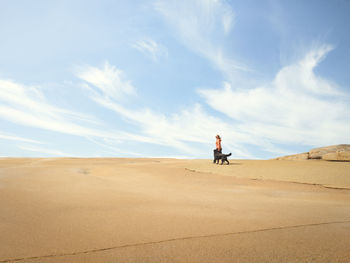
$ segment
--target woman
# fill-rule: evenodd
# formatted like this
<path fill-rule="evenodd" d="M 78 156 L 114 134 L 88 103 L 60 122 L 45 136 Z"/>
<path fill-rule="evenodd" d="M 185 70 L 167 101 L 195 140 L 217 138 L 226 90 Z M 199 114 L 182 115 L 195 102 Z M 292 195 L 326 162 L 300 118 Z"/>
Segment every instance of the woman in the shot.
<path fill-rule="evenodd" d="M 221 140 L 220 136 L 218 135 L 216 135 L 216 148 L 218 151 L 218 152 L 222 153 Z"/>

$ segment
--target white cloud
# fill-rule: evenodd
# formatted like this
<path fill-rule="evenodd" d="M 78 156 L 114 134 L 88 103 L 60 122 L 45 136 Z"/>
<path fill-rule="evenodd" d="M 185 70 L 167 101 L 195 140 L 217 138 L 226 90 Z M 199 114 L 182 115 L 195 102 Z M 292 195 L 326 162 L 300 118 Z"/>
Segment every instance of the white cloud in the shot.
<path fill-rule="evenodd" d="M 73 116 L 79 116 L 79 120 L 84 118 L 78 114 L 56 107 L 47 102 L 43 94 L 38 87 L 26 86 L 15 82 L 11 80 L 6 80 L 0 79 L 0 101 L 2 101 L 2 105 L 0 105 L 0 117 L 9 121 L 26 125 L 72 134 L 78 134 L 85 129 L 68 120 Z"/>
<path fill-rule="evenodd" d="M 277 154 L 288 154 L 289 152 L 279 147 L 274 143 L 295 143 L 295 137 L 291 136 L 292 133 L 301 137 L 311 133 L 304 129 L 297 129 L 292 124 L 285 126 L 285 123 L 293 122 L 292 115 L 287 115 L 295 105 L 288 105 L 289 96 L 283 88 L 279 89 L 272 87 L 262 87 L 251 90 L 233 91 L 227 82 L 223 91 L 213 90 L 203 90 L 199 91 L 209 105 L 236 120 L 230 121 L 208 114 L 200 104 L 193 105 L 172 114 L 165 114 L 154 111 L 148 108 L 127 107 L 107 94 L 97 86 L 88 86 L 90 91 L 90 98 L 98 104 L 115 112 L 137 127 L 139 136 L 146 138 L 147 142 L 177 149 L 189 156 L 208 156 L 208 147 L 217 133 L 221 134 L 225 146 L 224 150 L 232 151 L 235 158 L 255 158 L 247 149 L 248 145 L 266 152 L 271 152 Z M 312 144 L 311 140 L 305 139 L 302 143 Z M 278 112 L 273 106 L 282 108 Z M 325 90 L 331 89 L 324 83 Z M 300 109 L 302 114 L 306 109 Z M 283 68 L 278 76 L 285 70 Z M 92 84 L 88 82 L 84 85 Z"/>
<path fill-rule="evenodd" d="M 350 141 L 350 111 L 349 96 L 339 91 L 335 84 L 316 75 L 313 70 L 333 47 L 327 45 L 323 45 L 312 50 L 302 59 L 296 63 L 283 68 L 278 73 L 273 81 L 253 89 L 246 90 L 232 89 L 230 83 L 225 83 L 223 90 L 200 90 L 199 92 L 210 106 L 214 109 L 221 112 L 235 120 L 241 130 L 246 130 L 250 137 L 254 135 L 263 140 L 278 143 L 300 144 L 320 146 Z"/>
<path fill-rule="evenodd" d="M 39 87 L 26 86 L 11 80 L 6 80 L 0 79 L 0 100 L 3 104 L 0 104 L 0 118 L 18 124 L 52 131 L 61 133 L 83 137 L 92 137 L 102 139 L 107 138 L 114 141 L 129 140 L 143 142 L 149 142 L 149 138 L 135 134 L 107 129 L 100 125 L 92 127 L 85 124 L 97 124 L 96 119 L 81 113 L 72 111 L 50 104 L 46 99 L 45 95 L 41 91 Z M 81 75 L 92 82 L 97 84 L 106 95 L 119 100 L 122 96 L 117 92 L 130 94 L 134 94 L 134 89 L 128 81 L 124 82 L 120 78 L 121 72 L 106 64 L 103 70 L 103 75 L 98 69 L 92 68 L 87 68 L 86 75 Z M 120 83 L 124 84 L 121 87 Z"/>
<path fill-rule="evenodd" d="M 150 38 L 145 38 L 141 40 L 140 40 L 133 44 L 133 47 L 143 53 L 154 61 L 158 61 L 158 58 L 162 56 L 167 57 L 168 57 L 168 52 L 166 48 L 162 45 L 158 43 L 154 40 Z"/>
<path fill-rule="evenodd" d="M 130 120 L 134 124 L 139 126 L 139 131 L 144 137 L 149 137 L 151 142 L 169 147 L 172 147 L 193 156 L 207 156 L 209 153 L 200 151 L 200 145 L 194 146 L 194 144 L 199 144 L 206 147 L 210 142 L 214 141 L 214 136 L 219 132 L 223 137 L 226 142 L 225 146 L 233 151 L 235 156 L 240 157 L 254 157 L 240 145 L 240 140 L 254 142 L 244 134 L 238 131 L 231 125 L 226 123 L 220 119 L 209 115 L 205 112 L 199 104 L 174 114 L 166 115 L 153 111 L 148 108 L 144 109 L 134 110 L 124 107 L 115 102 L 94 96 L 91 98 L 101 105 L 112 110 Z"/>
<path fill-rule="evenodd" d="M 213 141 L 213 137 L 219 132 L 226 140 L 226 147 L 232 150 L 236 157 L 241 157 L 252 158 L 253 156 L 240 145 L 240 140 L 247 141 L 254 143 L 255 140 L 247 137 L 244 133 L 239 132 L 231 125 L 226 123 L 220 119 L 209 115 L 202 108 L 199 104 L 192 106 L 177 113 L 167 115 L 157 112 L 155 112 L 148 108 L 135 109 L 131 109 L 123 105 L 112 96 L 105 92 L 105 89 L 100 87 L 94 83 L 89 82 L 88 72 L 79 72 L 77 76 L 85 76 L 86 85 L 92 84 L 94 86 L 88 86 L 90 91 L 90 98 L 97 103 L 115 112 L 130 121 L 132 124 L 137 125 L 140 136 L 147 138 L 150 143 L 157 144 L 178 149 L 186 154 L 194 156 L 206 156 L 209 154 L 200 150 L 205 147 Z M 97 69 L 92 71 L 99 71 Z"/>
<path fill-rule="evenodd" d="M 93 123 L 97 123 L 96 119 L 81 113 L 75 112 L 57 107 L 50 104 L 46 99 L 39 86 L 29 86 L 23 85 L 14 81 L 5 79 L 0 79 L 0 99 L 5 109 L 5 105 L 9 105 L 13 108 L 15 108 L 25 112 L 32 112 L 38 114 L 44 113 L 46 115 L 51 118 L 51 117 L 55 118 L 60 115 L 65 115 L 67 119 L 81 121 Z"/>
<path fill-rule="evenodd" d="M 22 137 L 21 137 L 14 135 L 4 133 L 0 133 L 0 139 L 8 140 L 19 141 L 33 143 L 41 144 L 41 142 L 34 140 Z"/>
<path fill-rule="evenodd" d="M 123 72 L 106 62 L 102 69 L 94 67 L 82 67 L 82 69 L 77 69 L 77 73 L 78 77 L 95 86 L 99 88 L 104 95 L 119 101 L 126 96 L 135 94 L 135 89 L 130 81 L 124 79 Z"/>
<path fill-rule="evenodd" d="M 299 61 L 281 69 L 276 75 L 275 79 L 269 83 L 258 84 L 254 77 L 248 75 L 254 71 L 233 58 L 232 51 L 230 56 L 225 53 L 225 37 L 232 30 L 234 22 L 234 13 L 228 3 L 218 0 L 198 1 L 194 0 L 183 2 L 158 0 L 155 4 L 155 8 L 170 26 L 173 32 L 182 43 L 194 52 L 206 58 L 224 74 L 226 81 L 223 89 L 214 89 L 200 90 L 199 93 L 208 105 L 232 119 L 230 127 L 238 133 L 247 135 L 238 143 L 244 150 L 248 144 L 263 150 L 281 154 L 287 152 L 275 145 L 284 144 L 324 145 L 338 143 L 343 143 L 349 141 L 349 118 L 346 113 L 349 112 L 349 95 L 342 94 L 336 84 L 319 76 L 315 76 L 314 69 L 322 60 L 329 51 L 334 48 L 330 45 L 321 45 L 315 46 Z M 253 89 L 243 89 L 253 84 Z"/>
<path fill-rule="evenodd" d="M 24 150 L 26 151 L 37 152 L 46 156 L 47 155 L 51 155 L 63 157 L 76 157 L 75 155 L 58 150 L 53 149 L 49 149 L 40 147 L 27 145 L 22 145 L 24 146 L 19 146 L 19 148 Z"/>
<path fill-rule="evenodd" d="M 86 137 L 88 140 L 102 147 L 103 148 L 108 149 L 103 151 L 103 152 L 107 153 L 112 156 L 119 156 L 120 154 L 125 155 L 141 157 L 143 155 L 137 152 L 132 152 L 124 148 L 121 149 L 114 146 L 116 142 L 115 140 L 109 140 L 106 138 L 104 138 L 103 142 L 96 140 L 90 137 Z M 120 143 L 120 142 L 121 141 L 117 142 Z"/>
<path fill-rule="evenodd" d="M 195 132 L 193 124 L 193 114 L 197 115 L 197 126 L 205 123 L 206 116 L 201 116 L 199 110 L 187 111 L 182 112 L 169 117 L 159 113 L 154 112 L 149 109 L 132 110 L 122 105 L 121 101 L 128 95 L 136 95 L 136 89 L 132 86 L 130 81 L 122 77 L 122 71 L 106 63 L 102 68 L 98 68 L 89 66 L 80 68 L 76 73 L 78 77 L 85 81 L 84 86 L 90 96 L 90 98 L 101 105 L 114 111 L 130 121 L 134 124 L 138 125 L 141 129 L 134 133 L 104 129 L 104 127 L 93 128 L 83 125 L 71 122 L 67 117 L 64 110 L 45 103 L 45 96 L 35 89 L 35 94 L 40 93 L 40 99 L 34 99 L 31 92 L 26 93 L 22 90 L 27 88 L 12 81 L 9 84 L 23 87 L 13 96 L 21 96 L 36 110 L 17 109 L 12 101 L 8 99 L 7 101 L 12 102 L 9 106 L 0 106 L 0 117 L 19 124 L 40 128 L 73 135 L 84 137 L 98 145 L 108 149 L 110 152 L 117 153 L 121 151 L 113 146 L 113 142 L 116 143 L 128 141 L 156 144 L 168 147 L 173 147 L 187 152 L 195 156 L 198 152 L 187 142 L 209 143 L 198 135 L 197 131 L 206 129 L 198 128 Z M 131 155 L 141 155 L 139 153 L 128 151 L 126 152 Z M 111 146 L 95 139 L 107 140 Z M 198 120 L 202 117 L 203 121 Z"/>
<path fill-rule="evenodd" d="M 231 9 L 225 8 L 225 10 L 222 16 L 222 23 L 225 35 L 229 34 L 233 25 L 234 16 L 232 11 Z"/>
<path fill-rule="evenodd" d="M 188 48 L 206 59 L 211 63 L 227 77 L 231 79 L 237 75 L 237 71 L 251 71 L 251 69 L 242 63 L 235 60 L 226 55 L 223 45 L 225 38 L 229 33 L 233 27 L 234 13 L 230 5 L 224 1 L 216 0 L 208 0 L 202 1 L 198 0 L 184 1 L 179 2 L 175 0 L 171 1 L 159 0 L 154 3 L 155 8 L 169 25 L 179 40 Z"/>
<path fill-rule="evenodd" d="M 215 116 L 206 112 L 201 104 L 191 105 L 174 113 L 167 114 L 156 112 L 150 108 L 138 108 L 135 104 L 131 107 L 125 101 L 137 96 L 136 88 L 123 75 L 122 71 L 107 63 L 101 68 L 89 66 L 80 68 L 76 74 L 83 81 L 87 96 L 100 105 L 115 112 L 137 128 L 132 133 L 107 129 L 101 124 L 97 127 L 87 126 L 84 114 L 65 110 L 49 103 L 39 87 L 30 87 L 8 80 L 0 80 L 0 99 L 3 103 L 0 107 L 0 117 L 15 123 L 83 137 L 104 148 L 111 154 L 122 153 L 137 156 L 144 155 L 129 148 L 125 150 L 114 147 L 117 143 L 129 141 L 154 144 L 177 149 L 188 157 L 207 157 L 215 136 L 218 132 L 223 137 L 224 151 L 232 151 L 234 158 L 255 158 L 250 152 L 249 147 L 278 154 L 288 154 L 286 150 L 279 148 L 279 144 L 325 145 L 349 141 L 350 120 L 349 113 L 349 95 L 341 93 L 335 84 L 316 75 L 314 69 L 333 47 L 324 45 L 310 51 L 303 59 L 280 70 L 272 81 L 248 90 L 234 89 L 226 81 L 222 90 L 198 90 L 206 103 L 216 110 L 226 115 L 231 119 Z M 67 155 L 63 152 L 32 146 L 20 146 L 25 150 L 34 151 L 54 155 Z M 8 139 L 12 136 L 0 134 L 4 138 Z M 22 138 L 22 141 L 33 142 L 28 139 Z M 21 136 L 12 138 L 21 141 Z M 95 118 L 85 117 L 89 120 Z"/>

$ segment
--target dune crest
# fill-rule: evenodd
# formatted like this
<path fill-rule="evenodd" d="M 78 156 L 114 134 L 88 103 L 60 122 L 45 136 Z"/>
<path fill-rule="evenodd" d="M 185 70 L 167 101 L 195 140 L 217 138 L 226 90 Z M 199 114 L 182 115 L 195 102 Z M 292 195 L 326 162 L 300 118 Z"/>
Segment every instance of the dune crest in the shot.
<path fill-rule="evenodd" d="M 297 154 L 284 156 L 276 158 L 274 159 L 277 160 L 307 160 L 314 159 L 332 161 L 350 161 L 350 144 L 341 144 L 337 145 L 329 146 L 317 148 L 312 149 L 308 152 Z"/>

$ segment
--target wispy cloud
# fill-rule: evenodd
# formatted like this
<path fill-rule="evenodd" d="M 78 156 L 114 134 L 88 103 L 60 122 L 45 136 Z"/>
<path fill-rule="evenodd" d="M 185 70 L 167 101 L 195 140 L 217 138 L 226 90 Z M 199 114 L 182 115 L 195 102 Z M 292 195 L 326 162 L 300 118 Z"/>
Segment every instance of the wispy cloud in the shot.
<path fill-rule="evenodd" d="M 98 68 L 89 66 L 77 68 L 76 73 L 78 77 L 95 86 L 102 92 L 104 96 L 120 101 L 123 97 L 135 94 L 135 89 L 130 81 L 125 79 L 122 71 L 113 66 L 106 62 L 102 68 Z"/>
<path fill-rule="evenodd" d="M 46 98 L 40 87 L 27 86 L 11 80 L 0 79 L 0 100 L 3 104 L 0 104 L 0 118 L 17 124 L 77 136 L 86 138 L 91 137 L 103 139 L 107 138 L 114 141 L 123 140 L 128 140 L 144 142 L 148 142 L 149 138 L 126 132 L 108 129 L 94 120 L 96 119 L 81 113 L 68 110 L 58 106 L 52 105 Z M 99 86 L 105 96 L 111 97 L 116 100 L 120 100 L 124 94 L 133 94 L 134 89 L 128 81 L 124 82 L 121 79 L 121 73 L 109 65 L 105 65 L 102 76 L 100 71 L 94 68 L 88 68 L 82 76 Z"/>
<path fill-rule="evenodd" d="M 70 119 L 72 115 L 83 118 L 82 114 L 68 111 L 49 104 L 39 88 L 26 87 L 13 81 L 1 81 L 0 98 L 5 104 L 0 106 L 0 117 L 16 123 L 83 137 L 107 150 L 113 155 L 123 152 L 115 144 L 128 141 L 157 145 L 174 148 L 190 157 L 206 157 L 211 149 L 210 143 L 217 132 L 222 135 L 226 149 L 232 151 L 235 158 L 255 158 L 248 150 L 248 146 L 279 154 L 289 153 L 277 145 L 282 144 L 324 145 L 349 141 L 350 118 L 346 113 L 350 111 L 349 95 L 342 93 L 335 84 L 316 75 L 314 69 L 333 47 L 323 44 L 307 53 L 302 59 L 281 69 L 270 83 L 265 83 L 252 89 L 233 89 L 229 83 L 225 81 L 223 90 L 209 89 L 198 91 L 205 102 L 214 109 L 230 117 L 231 121 L 206 112 L 200 103 L 188 106 L 174 113 L 164 114 L 147 107 L 143 108 L 124 102 L 137 96 L 137 90 L 119 69 L 107 63 L 100 68 L 89 66 L 80 68 L 76 74 L 81 79 L 90 99 L 102 106 L 114 112 L 138 128 L 132 133 L 119 130 L 107 129 L 103 126 L 91 127 Z M 55 155 L 67 155 L 63 152 L 32 146 L 20 146 L 25 150 L 33 151 Z M 25 142 L 35 142 L 24 138 L 0 134 L 0 138 L 12 139 Z M 139 156 L 144 154 L 127 149 L 124 154 Z"/>
<path fill-rule="evenodd" d="M 28 145 L 22 145 L 24 146 L 19 146 L 19 148 L 26 151 L 35 152 L 36 152 L 43 155 L 42 156 L 50 155 L 64 157 L 76 157 L 75 155 L 58 150 L 53 149 L 49 149 L 41 147 L 34 146 Z"/>
<path fill-rule="evenodd" d="M 42 144 L 43 143 L 32 139 L 22 137 L 10 134 L 5 133 L 1 133 L 0 131 L 0 139 L 7 140 L 17 141 L 24 142 L 40 144 Z"/>
<path fill-rule="evenodd" d="M 86 139 L 103 148 L 108 150 L 103 150 L 103 152 L 107 153 L 110 155 L 114 156 L 118 156 L 121 154 L 131 156 L 141 157 L 143 155 L 140 153 L 136 152 L 132 152 L 124 148 L 120 149 L 120 147 L 115 147 L 116 141 L 105 138 L 101 141 L 102 140 L 97 140 L 90 137 L 86 137 Z"/>
<path fill-rule="evenodd" d="M 187 1 L 180 4 L 176 1 L 164 1 L 160 0 L 155 2 L 154 6 L 168 24 L 173 33 L 177 36 L 178 40 L 194 52 L 206 58 L 219 70 L 224 74 L 224 89 L 203 89 L 198 92 L 209 106 L 231 118 L 230 127 L 239 134 L 245 134 L 238 144 L 242 149 L 246 149 L 248 145 L 279 154 L 285 152 L 277 145 L 284 144 L 325 145 L 335 143 L 341 143 L 350 139 L 348 134 L 350 122 L 345 112 L 349 112 L 349 95 L 342 94 L 336 84 L 315 74 L 314 69 L 325 57 L 327 53 L 334 48 L 330 45 L 316 44 L 298 61 L 280 69 L 273 80 L 261 83 L 253 75 L 255 71 L 234 59 L 234 53 L 226 54 L 225 49 L 226 37 L 233 28 L 234 22 L 234 12 L 226 2 L 218 0 L 198 1 Z"/>
<path fill-rule="evenodd" d="M 207 156 L 207 152 L 200 151 L 202 147 L 207 148 L 209 142 L 213 140 L 213 136 L 219 132 L 226 138 L 228 148 L 233 149 L 233 153 L 238 157 L 252 157 L 239 142 L 241 140 L 248 142 L 254 143 L 254 139 L 248 137 L 243 133 L 237 131 L 233 126 L 218 118 L 210 115 L 205 112 L 200 104 L 197 104 L 181 110 L 179 112 L 167 115 L 154 111 L 149 108 L 143 108 L 137 109 L 124 106 L 112 96 L 105 92 L 105 89 L 94 83 L 90 82 L 86 72 L 82 72 L 77 75 L 86 77 L 81 79 L 86 82 L 85 85 L 89 85 L 91 99 L 100 105 L 113 111 L 127 119 L 134 124 L 138 126 L 139 135 L 143 137 L 148 138 L 148 142 L 174 148 L 193 156 Z M 196 148 L 193 144 L 197 144 Z"/>
<path fill-rule="evenodd" d="M 92 117 L 85 114 L 72 111 L 51 105 L 47 100 L 45 96 L 42 92 L 40 87 L 36 86 L 28 86 L 11 80 L 5 79 L 0 79 L 0 100 L 3 106 L 11 105 L 11 107 L 23 111 L 28 112 L 43 113 L 50 117 L 56 118 L 59 115 L 65 115 L 67 119 L 95 123 L 96 123 L 96 119 L 92 118 Z"/>
<path fill-rule="evenodd" d="M 322 45 L 308 52 L 303 59 L 281 69 L 270 83 L 264 84 L 253 89 L 245 90 L 232 89 L 231 84 L 225 83 L 223 90 L 200 90 L 199 92 L 212 108 L 230 117 L 238 123 L 239 129 L 246 130 L 250 136 L 256 136 L 262 140 L 271 141 L 275 143 L 312 145 L 316 146 L 340 143 L 350 141 L 350 118 L 349 114 L 350 110 L 349 95 L 343 94 L 335 84 L 316 75 L 314 69 L 333 47 L 329 45 Z"/>
<path fill-rule="evenodd" d="M 230 5 L 224 1 L 216 0 L 211 0 L 201 1 L 197 0 L 185 1 L 180 2 L 175 0 L 171 1 L 158 0 L 154 4 L 155 9 L 164 19 L 173 31 L 181 43 L 199 55 L 207 59 L 212 65 L 223 73 L 226 77 L 231 78 L 236 77 L 238 71 L 252 71 L 249 67 L 227 55 L 225 51 L 223 43 L 225 42 L 226 37 L 230 32 L 234 23 L 234 13 Z"/>
<path fill-rule="evenodd" d="M 133 47 L 143 53 L 154 61 L 158 61 L 159 58 L 163 56 L 164 57 L 168 57 L 168 52 L 167 48 L 162 45 L 154 40 L 150 38 L 145 38 L 143 39 L 138 41 L 132 45 Z"/>
<path fill-rule="evenodd" d="M 29 86 L 23 85 L 11 80 L 0 79 L 0 100 L 2 103 L 0 106 L 0 117 L 9 121 L 34 127 L 39 127 L 44 129 L 56 131 L 64 133 L 77 135 L 82 134 L 92 135 L 97 132 L 75 123 L 79 122 L 94 122 L 91 118 L 77 112 L 75 112 L 54 106 L 47 101 L 45 96 L 41 91 L 39 87 Z"/>
<path fill-rule="evenodd" d="M 324 145 L 349 141 L 350 119 L 346 113 L 350 111 L 349 95 L 342 93 L 336 84 L 316 75 L 314 69 L 333 47 L 329 45 L 321 45 L 309 52 L 300 60 L 281 69 L 270 83 L 265 83 L 252 89 L 233 89 L 229 82 L 225 82 L 223 90 L 209 89 L 198 91 L 204 102 L 216 110 L 231 118 L 231 121 L 217 115 L 209 114 L 200 103 L 183 108 L 177 112 L 166 114 L 155 111 L 148 107 L 142 108 L 125 102 L 137 97 L 137 90 L 118 68 L 107 63 L 100 68 L 91 66 L 80 67 L 76 74 L 82 80 L 88 97 L 100 105 L 116 113 L 138 128 L 131 133 L 120 130 L 111 130 L 100 124 L 94 126 L 85 120 L 84 114 L 70 111 L 51 104 L 47 101 L 45 96 L 38 87 L 30 87 L 8 80 L 0 80 L 0 99 L 3 103 L 0 107 L 0 117 L 15 123 L 53 131 L 83 137 L 114 154 L 122 153 L 141 157 L 143 154 L 129 149 L 122 151 L 116 144 L 127 141 L 158 145 L 176 149 L 190 157 L 206 157 L 211 149 L 210 143 L 217 132 L 223 136 L 226 149 L 232 151 L 235 158 L 255 158 L 249 150 L 249 146 L 265 151 L 280 154 L 289 153 L 277 145 L 282 144 Z M 65 153 L 32 146 L 20 146 L 30 150 L 49 154 L 64 155 Z M 32 143 L 36 142 L 14 135 L 0 134 L 0 138 L 10 139 Z"/>
<path fill-rule="evenodd" d="M 224 10 L 221 18 L 224 32 L 225 35 L 228 35 L 230 32 L 233 25 L 234 20 L 234 16 L 233 12 L 231 8 L 224 8 Z"/>

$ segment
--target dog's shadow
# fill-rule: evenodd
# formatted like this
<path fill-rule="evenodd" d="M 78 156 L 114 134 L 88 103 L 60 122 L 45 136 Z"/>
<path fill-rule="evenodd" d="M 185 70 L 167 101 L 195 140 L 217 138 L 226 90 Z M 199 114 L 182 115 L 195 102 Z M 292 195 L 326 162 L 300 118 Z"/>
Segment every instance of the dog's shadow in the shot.
<path fill-rule="evenodd" d="M 231 163 L 231 162 L 228 164 L 217 164 L 215 165 L 221 166 L 225 166 L 238 165 L 242 165 L 242 163 Z M 214 162 L 213 164 L 215 164 Z"/>

